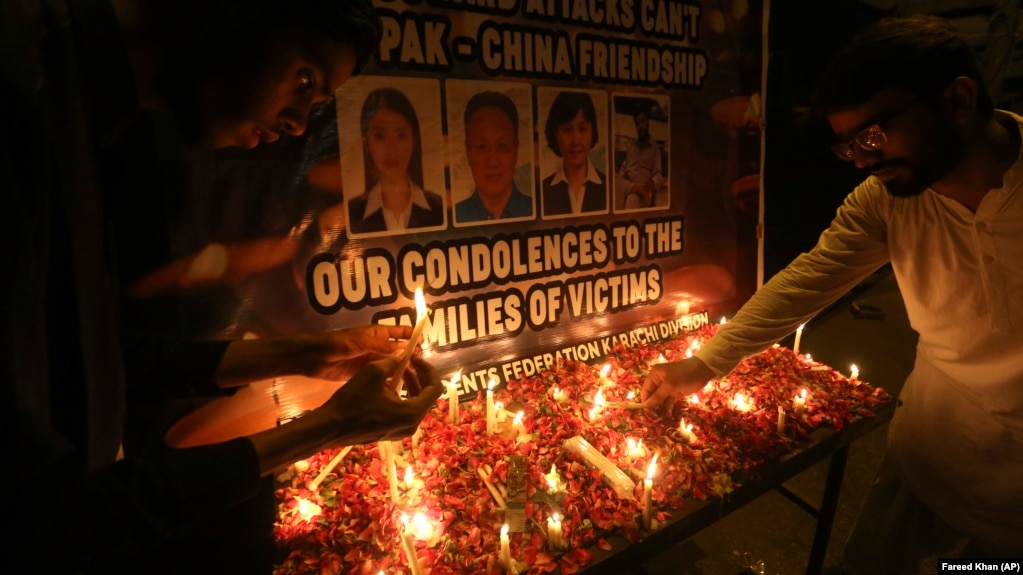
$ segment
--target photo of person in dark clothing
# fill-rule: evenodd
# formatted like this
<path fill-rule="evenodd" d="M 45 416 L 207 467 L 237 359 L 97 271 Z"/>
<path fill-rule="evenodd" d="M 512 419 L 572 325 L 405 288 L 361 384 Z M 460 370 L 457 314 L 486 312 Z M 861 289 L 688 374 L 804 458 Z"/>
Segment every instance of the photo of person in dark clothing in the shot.
<path fill-rule="evenodd" d="M 440 228 L 445 222 L 443 199 L 439 194 L 424 189 L 422 150 L 422 138 L 415 108 L 404 93 L 394 88 L 387 87 L 374 90 L 366 97 L 361 114 L 361 128 L 366 186 L 364 193 L 348 201 L 349 229 L 356 234 L 379 232 L 399 233 L 426 228 Z"/>
<path fill-rule="evenodd" d="M 561 91 L 555 97 L 546 121 L 544 133 L 548 148 L 561 160 L 553 173 L 544 178 L 541 184 L 542 217 L 581 215 L 591 213 L 606 213 L 608 209 L 607 182 L 605 174 L 595 167 L 589 157 L 599 141 L 600 129 L 593 100 L 588 93 L 574 91 Z"/>

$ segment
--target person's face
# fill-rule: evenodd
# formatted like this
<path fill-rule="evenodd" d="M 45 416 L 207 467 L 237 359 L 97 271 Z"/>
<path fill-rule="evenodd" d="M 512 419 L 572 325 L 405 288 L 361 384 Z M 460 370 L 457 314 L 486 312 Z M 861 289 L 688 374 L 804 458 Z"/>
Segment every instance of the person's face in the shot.
<path fill-rule="evenodd" d="M 860 106 L 831 114 L 828 119 L 838 141 L 849 141 L 859 132 L 876 125 L 884 134 L 885 142 L 877 150 L 868 150 L 856 144 L 852 145 L 853 160 L 858 168 L 865 169 L 882 181 L 890 194 L 897 197 L 912 197 L 920 194 L 947 174 L 962 158 L 964 147 L 963 138 L 947 118 L 937 111 L 933 103 L 912 94 L 890 88 L 877 93 Z"/>
<path fill-rule="evenodd" d="M 488 106 L 480 109 L 472 115 L 466 128 L 466 150 L 468 163 L 476 186 L 481 195 L 495 198 L 511 192 L 518 151 L 517 131 L 510 118 L 501 110 L 495 107 Z"/>
<path fill-rule="evenodd" d="M 295 48 L 276 52 L 276 56 L 259 68 L 260 77 L 241 81 L 234 87 L 219 85 L 214 81 L 203 86 L 199 95 L 199 107 L 197 131 L 199 145 L 215 148 L 233 147 L 254 148 L 262 142 L 275 142 L 282 132 L 297 136 L 304 133 L 313 106 L 326 102 L 333 96 L 334 91 L 352 75 L 357 59 L 353 45 L 323 41 L 315 57 L 311 52 Z"/>
<path fill-rule="evenodd" d="M 557 144 L 565 165 L 569 167 L 578 167 L 586 165 L 593 142 L 593 126 L 580 110 L 572 120 L 557 127 L 556 134 Z"/>
<path fill-rule="evenodd" d="M 388 108 L 380 108 L 369 120 L 365 136 L 368 149 L 373 163 L 381 174 L 381 179 L 392 179 L 396 180 L 408 177 L 408 168 L 415 144 L 415 134 L 412 126 L 402 115 Z"/>
<path fill-rule="evenodd" d="M 649 119 L 647 115 L 641 113 L 634 116 L 634 122 L 638 140 L 646 140 L 649 134 Z"/>

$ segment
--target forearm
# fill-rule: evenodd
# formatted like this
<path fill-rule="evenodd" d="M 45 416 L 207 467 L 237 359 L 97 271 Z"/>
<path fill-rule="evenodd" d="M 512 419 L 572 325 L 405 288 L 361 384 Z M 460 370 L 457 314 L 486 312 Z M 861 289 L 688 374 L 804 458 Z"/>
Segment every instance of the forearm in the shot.
<path fill-rule="evenodd" d="M 300 358 L 308 357 L 308 353 L 312 345 L 310 338 L 300 335 L 287 338 L 240 340 L 231 342 L 220 361 L 215 374 L 215 381 L 222 388 L 236 387 L 258 380 L 289 375 L 304 374 L 306 368 L 300 364 Z"/>
<path fill-rule="evenodd" d="M 344 421 L 329 417 L 321 410 L 315 410 L 284 425 L 260 432 L 248 437 L 255 449 L 261 475 L 266 475 L 297 460 L 306 458 L 338 442 L 336 438 L 345 436 Z"/>

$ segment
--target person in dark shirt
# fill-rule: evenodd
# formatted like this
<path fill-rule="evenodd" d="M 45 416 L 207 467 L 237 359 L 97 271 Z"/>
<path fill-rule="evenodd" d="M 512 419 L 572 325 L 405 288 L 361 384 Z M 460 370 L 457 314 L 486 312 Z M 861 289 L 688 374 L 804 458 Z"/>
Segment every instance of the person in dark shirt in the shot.
<path fill-rule="evenodd" d="M 544 179 L 541 186 L 542 212 L 544 217 L 608 212 L 606 176 L 590 162 L 590 154 L 600 138 L 595 106 L 590 96 L 584 92 L 564 91 L 558 93 L 551 106 L 544 132 L 548 146 L 554 154 L 561 159 L 554 172 Z"/>
<path fill-rule="evenodd" d="M 146 192 L 124 186 L 125 177 L 138 167 L 111 160 L 110 149 L 135 143 L 125 139 L 151 110 L 171 113 L 184 142 L 194 146 L 252 148 L 275 140 L 283 133 L 301 135 L 313 107 L 329 102 L 336 88 L 359 69 L 378 41 L 380 25 L 369 1 L 184 0 L 172 3 L 155 0 L 12 0 L 0 20 L 0 101 L 6 113 L 0 123 L 0 183 L 10 210 L 2 239 L 3 259 L 13 272 L 0 290 L 0 376 L 8 393 L 4 411 L 15 425 L 13 461 L 21 462 L 20 483 L 34 495 L 17 499 L 12 515 L 19 519 L 13 546 L 26 557 L 45 557 L 48 569 L 61 572 L 105 571 L 131 563 L 139 572 L 153 572 L 161 565 L 137 563 L 139 558 L 154 556 L 183 529 L 225 516 L 257 495 L 262 479 L 275 469 L 334 445 L 364 443 L 411 434 L 442 392 L 438 376 L 429 364 L 414 357 L 405 401 L 385 384 L 398 364 L 390 355 L 411 335 L 411 328 L 379 326 L 201 346 L 186 366 L 174 365 L 176 345 L 162 359 L 214 389 L 289 373 L 349 380 L 322 406 L 280 427 L 217 444 L 136 454 L 119 452 L 124 430 L 126 374 L 135 372 L 120 330 L 121 254 L 133 238 L 117 237 L 110 220 L 124 194 Z M 200 571 L 215 569 L 196 557 L 178 559 Z"/>
<path fill-rule="evenodd" d="M 465 145 L 468 164 L 472 173 L 475 189 L 469 197 L 458 202 L 455 207 L 456 221 L 460 223 L 515 218 L 528 218 L 533 216 L 533 200 L 517 188 L 514 180 L 519 148 L 518 128 L 519 116 L 514 102 L 505 93 L 486 91 L 473 95 L 467 103 L 463 116 L 466 136 Z"/>

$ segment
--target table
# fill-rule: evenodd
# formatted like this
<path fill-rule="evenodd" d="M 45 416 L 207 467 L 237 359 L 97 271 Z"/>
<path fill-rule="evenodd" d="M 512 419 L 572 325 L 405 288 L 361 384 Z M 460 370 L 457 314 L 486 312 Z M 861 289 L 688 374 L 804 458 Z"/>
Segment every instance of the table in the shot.
<path fill-rule="evenodd" d="M 818 520 L 806 571 L 807 575 L 815 575 L 821 572 L 836 510 L 850 445 L 857 439 L 887 423 L 894 415 L 896 400 L 878 407 L 874 417 L 855 419 L 840 431 L 830 428 L 816 429 L 807 445 L 772 466 L 763 469 L 756 481 L 746 480 L 724 499 L 687 500 L 684 508 L 675 513 L 665 524 L 636 543 L 631 545 L 621 537 L 615 536 L 606 538 L 613 548 L 609 552 L 593 547 L 593 560 L 580 573 L 587 575 L 617 575 L 636 570 L 637 566 L 692 536 L 771 490 L 778 490 L 795 504 Z M 784 488 L 783 483 L 828 457 L 830 461 L 823 496 L 818 508 Z"/>

